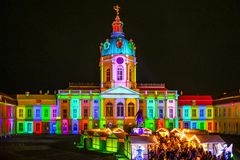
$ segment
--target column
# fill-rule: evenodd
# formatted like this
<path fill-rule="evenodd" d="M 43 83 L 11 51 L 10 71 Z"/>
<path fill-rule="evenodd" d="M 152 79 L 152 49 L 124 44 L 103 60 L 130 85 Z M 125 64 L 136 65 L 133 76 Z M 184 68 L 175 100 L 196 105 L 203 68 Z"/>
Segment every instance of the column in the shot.
<path fill-rule="evenodd" d="M 103 99 L 104 98 L 100 97 L 100 117 L 99 124 L 99 128 L 104 128 L 104 125 L 106 125 L 106 120 L 104 116 L 104 111 L 103 113 L 104 109 L 103 106 L 104 108 L 103 103 Z"/>

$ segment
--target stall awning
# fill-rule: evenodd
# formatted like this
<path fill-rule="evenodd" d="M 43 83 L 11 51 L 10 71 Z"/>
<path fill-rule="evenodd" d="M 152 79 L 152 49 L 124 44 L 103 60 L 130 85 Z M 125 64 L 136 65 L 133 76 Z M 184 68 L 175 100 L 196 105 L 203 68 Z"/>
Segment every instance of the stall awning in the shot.
<path fill-rule="evenodd" d="M 157 144 L 157 140 L 155 136 L 130 136 L 130 143 L 133 144 Z"/>
<path fill-rule="evenodd" d="M 225 143 L 225 141 L 218 135 L 197 135 L 198 140 L 199 138 L 200 143 L 206 143 L 210 144 L 213 143 L 211 144 L 221 143 Z"/>

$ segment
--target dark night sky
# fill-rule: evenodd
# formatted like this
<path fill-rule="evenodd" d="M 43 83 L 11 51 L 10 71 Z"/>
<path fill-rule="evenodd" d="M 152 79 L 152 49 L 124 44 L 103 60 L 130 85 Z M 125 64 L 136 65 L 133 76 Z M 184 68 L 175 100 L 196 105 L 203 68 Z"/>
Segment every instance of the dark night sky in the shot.
<path fill-rule="evenodd" d="M 124 23 L 124 31 L 127 38 L 133 38 L 137 47 L 137 58 L 138 62 L 137 77 L 137 82 L 160 82 L 165 83 L 168 89 L 183 90 L 185 94 L 219 94 L 225 91 L 239 90 L 240 66 L 240 0 L 227 0 L 223 1 L 215 0 L 177 0 L 173 1 L 153 0 L 146 1 L 134 0 L 123 1 L 77 0 L 73 1 L 29 0 L 19 0 L 11 1 L 7 0 L 2 3 L 1 13 L 3 17 L 1 28 L 0 45 L 1 52 L 0 71 L 0 91 L 8 93 L 22 93 L 26 91 L 50 90 L 66 88 L 69 82 L 98 82 L 100 75 L 98 65 L 100 55 L 98 48 L 99 44 L 109 37 L 112 30 L 111 25 L 115 17 L 112 7 L 117 1 L 121 7 L 120 14 L 121 19 Z"/>

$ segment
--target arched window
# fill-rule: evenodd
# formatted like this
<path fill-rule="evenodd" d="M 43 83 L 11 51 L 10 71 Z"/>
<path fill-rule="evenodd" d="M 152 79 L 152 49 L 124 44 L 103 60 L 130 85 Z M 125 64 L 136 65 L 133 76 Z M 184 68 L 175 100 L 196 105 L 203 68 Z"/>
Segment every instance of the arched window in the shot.
<path fill-rule="evenodd" d="M 129 81 L 132 81 L 132 69 L 130 69 L 129 72 Z"/>
<path fill-rule="evenodd" d="M 117 117 L 123 117 L 124 115 L 124 107 L 122 102 L 119 102 L 117 105 Z"/>
<path fill-rule="evenodd" d="M 110 117 L 113 116 L 113 107 L 112 103 L 108 102 L 110 103 L 107 103 L 106 108 L 106 117 Z"/>
<path fill-rule="evenodd" d="M 109 81 L 110 81 L 110 69 L 107 69 L 106 72 L 106 80 Z"/>
<path fill-rule="evenodd" d="M 128 105 L 128 116 L 135 116 L 134 113 L 134 105 L 131 101 Z"/>
<path fill-rule="evenodd" d="M 117 80 L 123 80 L 123 68 L 122 67 L 118 67 L 117 70 Z"/>

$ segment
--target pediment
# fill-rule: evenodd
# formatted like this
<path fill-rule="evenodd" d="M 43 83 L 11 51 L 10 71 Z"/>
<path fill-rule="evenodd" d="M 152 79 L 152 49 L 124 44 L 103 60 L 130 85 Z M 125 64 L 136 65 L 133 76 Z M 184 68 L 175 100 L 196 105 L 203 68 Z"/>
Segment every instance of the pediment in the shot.
<path fill-rule="evenodd" d="M 121 86 L 116 86 L 118 87 L 111 88 L 101 93 L 103 95 L 139 95 L 139 93 L 131 89 Z"/>

